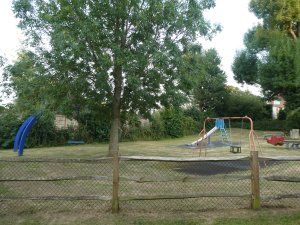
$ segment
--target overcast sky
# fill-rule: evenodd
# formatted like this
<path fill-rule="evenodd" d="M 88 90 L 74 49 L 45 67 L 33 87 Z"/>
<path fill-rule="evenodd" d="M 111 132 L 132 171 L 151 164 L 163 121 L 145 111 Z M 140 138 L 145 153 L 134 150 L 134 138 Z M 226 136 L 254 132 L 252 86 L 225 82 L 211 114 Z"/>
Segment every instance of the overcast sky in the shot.
<path fill-rule="evenodd" d="M 248 5 L 251 0 L 216 0 L 216 7 L 213 9 L 205 13 L 205 17 L 212 22 L 221 24 L 223 31 L 215 36 L 212 41 L 207 41 L 203 42 L 204 48 L 216 48 L 222 60 L 222 68 L 226 73 L 229 85 L 240 86 L 233 80 L 233 74 L 231 70 L 231 66 L 235 52 L 243 47 L 243 37 L 247 30 L 258 23 L 258 21 L 254 15 L 248 11 Z M 4 55 L 11 63 L 16 57 L 16 52 L 22 47 L 21 43 L 22 37 L 21 31 L 17 27 L 17 22 L 11 9 L 12 0 L 0 0 L 0 28 L 1 32 L 0 39 L 0 55 Z M 255 94 L 259 93 L 257 88 L 247 86 L 242 89 L 248 89 Z"/>
<path fill-rule="evenodd" d="M 245 34 L 249 29 L 258 24 L 258 20 L 253 13 L 249 13 L 248 7 L 250 0 L 216 0 L 216 7 L 209 11 L 205 13 L 205 18 L 209 19 L 212 22 L 221 24 L 222 28 L 222 32 L 218 34 L 214 37 L 212 41 L 207 41 L 202 44 L 206 48 L 216 48 L 222 60 L 222 69 L 226 72 L 228 84 L 241 87 L 233 80 L 233 74 L 231 68 L 236 51 L 244 48 L 243 39 Z M 243 90 L 248 89 L 255 94 L 259 94 L 259 89 L 255 87 L 246 85 L 246 86 L 242 88 Z"/>

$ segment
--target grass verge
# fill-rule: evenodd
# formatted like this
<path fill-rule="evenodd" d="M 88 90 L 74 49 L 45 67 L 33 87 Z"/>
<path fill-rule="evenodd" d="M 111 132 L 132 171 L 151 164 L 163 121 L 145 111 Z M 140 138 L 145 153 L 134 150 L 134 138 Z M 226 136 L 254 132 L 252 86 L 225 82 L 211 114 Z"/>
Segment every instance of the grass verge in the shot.
<path fill-rule="evenodd" d="M 64 212 L 53 214 L 42 213 L 36 214 L 21 214 L 12 216 L 8 215 L 0 217 L 0 225 L 8 225 L 12 224 L 17 225 L 42 225 L 46 224 L 67 225 L 94 225 L 98 224 L 113 225 L 126 225 L 130 224 L 135 225 L 196 225 L 200 224 L 207 225 L 298 225 L 300 222 L 300 211 L 283 209 L 268 209 L 266 210 L 256 211 L 246 210 L 222 211 L 176 214 L 164 213 L 160 214 L 154 213 L 121 213 L 117 215 L 113 214 L 94 211 L 76 213 L 72 212 Z"/>

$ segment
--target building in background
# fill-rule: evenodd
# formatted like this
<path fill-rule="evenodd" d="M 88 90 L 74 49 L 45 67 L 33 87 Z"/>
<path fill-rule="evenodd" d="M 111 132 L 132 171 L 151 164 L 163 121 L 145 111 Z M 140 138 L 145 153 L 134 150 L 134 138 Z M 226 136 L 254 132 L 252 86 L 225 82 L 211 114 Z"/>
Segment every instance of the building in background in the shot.
<path fill-rule="evenodd" d="M 279 111 L 284 109 L 285 105 L 285 102 L 283 98 L 282 97 L 278 97 L 277 99 L 270 102 L 268 103 L 272 105 L 272 119 L 278 119 Z"/>
<path fill-rule="evenodd" d="M 58 129 L 67 129 L 69 127 L 73 127 L 77 128 L 78 126 L 78 121 L 74 119 L 68 119 L 66 116 L 58 114 L 55 117 L 55 127 Z"/>

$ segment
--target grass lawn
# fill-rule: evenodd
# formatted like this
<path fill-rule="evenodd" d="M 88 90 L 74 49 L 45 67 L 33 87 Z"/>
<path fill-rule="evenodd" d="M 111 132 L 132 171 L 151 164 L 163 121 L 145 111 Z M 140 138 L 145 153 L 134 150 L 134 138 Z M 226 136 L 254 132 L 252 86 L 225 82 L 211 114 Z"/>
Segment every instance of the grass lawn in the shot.
<path fill-rule="evenodd" d="M 300 225 L 300 211 L 283 209 L 268 209 L 266 210 L 255 211 L 247 210 L 217 211 L 193 213 L 150 213 L 134 213 L 136 212 L 127 213 L 113 214 L 96 211 L 80 212 L 62 212 L 53 214 L 45 212 L 45 213 L 32 214 L 10 215 L 0 217 L 0 225 L 42 225 L 46 224 L 65 225 L 94 225 L 98 224 L 113 225 L 127 225 L 131 224 L 136 225 L 196 225 L 200 224 L 207 225 Z"/>
<path fill-rule="evenodd" d="M 199 157 L 199 149 L 194 150 L 185 148 L 182 147 L 198 139 L 198 134 L 181 138 L 156 141 L 147 141 L 125 142 L 120 143 L 120 155 L 127 155 L 160 156 L 189 157 Z M 41 158 L 45 157 L 62 158 L 94 158 L 106 156 L 108 151 L 108 144 L 86 144 L 82 145 L 71 145 L 58 147 L 44 148 L 38 148 L 24 149 L 24 158 Z M 291 150 L 287 149 L 283 146 L 274 146 L 267 143 L 263 138 L 263 132 L 259 131 L 256 133 L 258 137 L 256 146 L 262 156 L 278 156 L 293 155 L 300 156 L 300 150 Z M 232 138 L 232 142 L 238 143 L 241 142 L 242 150 L 241 155 L 249 156 L 249 131 L 245 130 L 235 129 L 233 128 L 231 132 Z M 206 156 L 232 156 L 233 154 L 229 152 L 229 146 L 220 146 L 222 147 L 210 148 L 203 148 L 201 156 L 204 156 L 206 151 Z M 0 150 L 0 158 L 15 157 L 18 155 L 11 150 Z M 211 141 L 212 143 L 221 141 L 220 134 L 217 130 L 211 137 Z"/>

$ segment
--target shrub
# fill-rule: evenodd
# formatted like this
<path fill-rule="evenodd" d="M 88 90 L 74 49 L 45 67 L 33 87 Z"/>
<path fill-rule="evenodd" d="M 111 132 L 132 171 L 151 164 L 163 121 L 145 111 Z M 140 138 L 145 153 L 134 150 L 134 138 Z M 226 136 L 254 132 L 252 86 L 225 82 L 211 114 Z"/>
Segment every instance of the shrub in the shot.
<path fill-rule="evenodd" d="M 133 114 L 128 114 L 123 118 L 122 125 L 121 140 L 135 141 L 139 139 L 140 139 L 141 133 L 140 135 L 141 128 L 141 124 L 140 120 L 138 116 Z"/>
<path fill-rule="evenodd" d="M 224 107 L 222 111 L 220 111 L 220 115 L 223 116 L 244 116 L 246 115 L 250 117 L 254 120 L 261 120 L 263 119 L 269 114 L 266 109 L 266 105 L 263 100 L 259 97 L 255 96 L 248 92 L 244 92 L 239 90 L 235 90 L 235 91 L 230 92 L 229 96 L 225 101 Z"/>
<path fill-rule="evenodd" d="M 279 113 L 278 114 L 278 120 L 286 120 L 287 116 L 287 114 L 285 110 L 280 109 Z"/>
<path fill-rule="evenodd" d="M 165 137 L 166 135 L 165 130 L 164 123 L 159 112 L 155 112 L 150 119 L 150 126 L 151 136 L 153 140 L 159 140 Z"/>
<path fill-rule="evenodd" d="M 173 108 L 165 108 L 165 109 L 161 111 L 161 117 L 163 121 L 164 129 L 166 135 L 170 137 L 175 138 L 182 137 L 184 133 L 183 130 L 183 124 L 184 116 L 181 110 Z"/>
<path fill-rule="evenodd" d="M 298 108 L 290 112 L 289 113 L 287 117 L 287 119 L 288 125 L 290 129 L 300 129 L 300 107 L 298 107 Z"/>
<path fill-rule="evenodd" d="M 13 111 L 8 111 L 4 110 L 0 115 L 0 144 L 1 148 L 12 148 L 13 146 L 14 140 L 18 130 L 22 122 L 21 121 L 16 115 Z"/>

